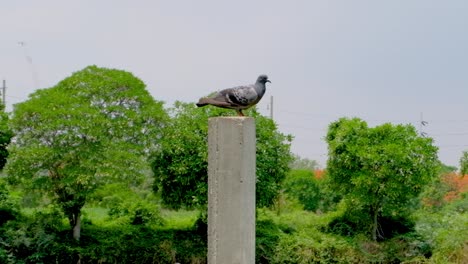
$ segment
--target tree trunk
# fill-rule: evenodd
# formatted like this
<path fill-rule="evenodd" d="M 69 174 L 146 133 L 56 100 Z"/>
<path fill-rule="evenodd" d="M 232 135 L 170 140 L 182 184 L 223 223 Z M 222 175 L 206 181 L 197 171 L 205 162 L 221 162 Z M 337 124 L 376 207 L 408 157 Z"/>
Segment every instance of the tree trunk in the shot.
<path fill-rule="evenodd" d="M 372 234 L 372 239 L 375 241 L 377 241 L 378 225 L 378 210 L 374 208 L 373 211 L 373 217 Z"/>
<path fill-rule="evenodd" d="M 72 218 L 70 222 L 72 226 L 73 238 L 78 241 L 80 240 L 81 226 L 81 214 L 79 209 L 77 212 L 72 215 Z"/>

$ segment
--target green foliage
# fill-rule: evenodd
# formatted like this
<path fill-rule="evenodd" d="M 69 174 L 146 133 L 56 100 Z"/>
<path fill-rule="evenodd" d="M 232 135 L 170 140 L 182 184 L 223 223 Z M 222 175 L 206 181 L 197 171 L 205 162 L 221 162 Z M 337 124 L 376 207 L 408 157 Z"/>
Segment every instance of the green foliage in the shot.
<path fill-rule="evenodd" d="M 159 205 L 159 201 L 153 194 L 150 188 L 143 188 L 143 186 L 139 186 L 135 188 L 124 183 L 121 182 L 104 185 L 97 189 L 89 199 L 91 205 L 99 207 L 105 207 L 107 209 L 107 220 L 111 222 L 117 222 L 121 225 L 125 225 L 129 224 L 134 225 L 144 225 L 156 227 L 164 224 L 164 221 L 161 215 Z"/>
<path fill-rule="evenodd" d="M 465 175 L 468 174 L 468 151 L 464 151 L 462 157 L 460 159 L 460 171 L 461 175 Z"/>
<path fill-rule="evenodd" d="M 117 206 L 121 205 L 123 203 L 139 203 L 141 202 L 159 204 L 159 198 L 155 197 L 151 189 L 152 181 L 148 181 L 142 185 L 135 185 L 129 184 L 125 182 L 121 182 L 109 183 L 98 188 L 90 197 L 90 205 L 94 207 L 103 207 L 108 209 Z"/>
<path fill-rule="evenodd" d="M 318 209 L 320 204 L 321 199 L 321 195 L 318 181 L 315 178 L 313 172 L 309 170 L 291 170 L 286 179 L 284 183 L 285 192 L 290 196 L 297 198 L 303 206 L 305 210 L 310 211 L 314 211 Z"/>
<path fill-rule="evenodd" d="M 208 109 L 217 113 L 215 114 L 228 113 L 218 109 L 203 108 L 197 109 L 192 105 L 176 102 L 175 107 L 170 110 L 172 117 L 168 125 L 164 128 L 161 143 L 161 147 L 153 156 L 153 168 L 155 176 L 155 183 L 154 187 L 155 191 L 160 191 L 163 202 L 170 207 L 178 209 L 183 206 L 188 207 L 195 207 L 206 204 L 207 200 L 206 194 L 207 190 L 207 150 L 205 144 L 207 137 L 207 127 Z"/>
<path fill-rule="evenodd" d="M 274 121 L 253 111 L 251 115 L 256 118 L 256 166 L 257 164 L 256 173 L 257 178 L 256 187 L 256 203 L 257 207 L 267 207 L 272 205 L 282 187 L 282 184 L 289 170 L 289 164 L 292 158 L 290 151 L 290 143 L 293 138 L 289 135 L 285 135 L 279 132 L 277 126 Z"/>
<path fill-rule="evenodd" d="M 375 241 L 380 235 L 378 228 L 380 219 L 406 217 L 410 208 L 409 204 L 436 175 L 439 163 L 437 159 L 437 148 L 432 145 L 432 139 L 419 136 L 412 125 L 398 125 L 384 124 L 370 129 L 365 122 L 357 118 L 351 119 L 343 118 L 331 124 L 327 136 L 327 142 L 329 146 L 329 158 L 327 164 L 327 171 L 334 188 L 345 196 L 348 205 L 348 209 L 363 217 L 368 217 L 362 222 L 369 223 L 367 233 L 371 235 Z"/>
<path fill-rule="evenodd" d="M 87 243 L 81 243 L 77 250 L 82 259 L 82 263 L 185 263 L 206 263 L 206 257 L 207 243 L 197 233 L 192 230 L 157 230 L 143 226 L 127 226 L 123 228 L 111 228 L 99 229 L 91 228 L 83 233 L 83 240 Z"/>
<path fill-rule="evenodd" d="M 318 215 L 314 213 L 303 211 L 297 211 L 278 215 L 273 212 L 263 209 L 258 211 L 257 234 L 257 240 L 262 242 L 257 244 L 257 263 L 426 263 L 431 254 L 431 247 L 421 236 L 415 233 L 407 233 L 382 242 L 375 242 L 363 235 L 358 235 L 352 238 L 321 232 L 334 219 L 338 212 L 334 212 L 327 214 Z M 268 261 L 259 262 L 259 259 Z"/>
<path fill-rule="evenodd" d="M 426 187 L 420 195 L 420 198 L 422 202 L 424 207 L 430 210 L 436 211 L 442 209 L 447 202 L 444 198 L 451 189 L 451 186 L 447 182 L 443 180 L 443 175 L 439 175 L 430 183 Z"/>
<path fill-rule="evenodd" d="M 256 263 L 466 263 L 467 258 L 466 249 L 467 202 L 465 198 L 449 205 L 437 213 L 421 210 L 416 214 L 417 231 L 396 236 L 383 242 L 375 242 L 363 235 L 357 235 L 352 238 L 321 232 L 339 212 L 318 215 L 310 212 L 299 210 L 278 215 L 267 208 L 257 209 L 256 244 Z M 190 228 L 193 224 L 197 211 L 171 211 L 172 216 L 166 220 L 182 218 L 191 220 L 191 224 L 176 229 L 145 224 L 133 225 L 127 221 L 123 222 L 119 219 L 108 219 L 105 225 L 93 218 L 86 221 L 87 225 L 79 242 L 70 238 L 63 221 L 64 215 L 55 207 L 48 207 L 7 223 L 0 228 L 0 263 L 87 263 L 206 263 L 207 245 L 206 232 L 196 228 Z"/>
<path fill-rule="evenodd" d="M 358 236 L 352 239 L 351 241 L 358 254 L 361 259 L 358 263 L 426 263 L 431 254 L 431 251 L 426 242 L 422 241 L 419 236 L 413 233 L 408 233 L 403 236 L 399 236 L 383 242 L 379 242 L 371 241 L 367 238 L 363 236 Z"/>
<path fill-rule="evenodd" d="M 72 226 L 77 225 L 81 209 L 89 196 L 99 187 L 110 182 L 123 181 L 137 185 L 145 179 L 148 170 L 147 153 L 157 148 L 157 140 L 160 136 L 160 129 L 167 117 L 160 102 L 156 102 L 146 90 L 143 82 L 127 72 L 90 66 L 61 81 L 54 87 L 37 91 L 31 95 L 29 100 L 16 105 L 10 124 L 15 136 L 15 141 L 10 146 L 10 155 L 7 165 L 8 174 L 10 181 L 32 189 L 36 189 L 48 193 L 55 203 L 61 207 L 69 219 Z"/>
<path fill-rule="evenodd" d="M 145 200 L 142 200 L 137 202 L 133 201 L 129 202 L 125 202 L 112 206 L 109 211 L 109 215 L 111 219 L 118 219 L 121 223 L 125 224 L 138 225 L 154 225 L 158 226 L 163 225 L 164 221 L 161 216 L 157 206 L 153 203 L 151 203 Z"/>
<path fill-rule="evenodd" d="M 137 193 L 127 184 L 119 182 L 114 182 L 116 183 L 111 183 L 101 186 L 95 190 L 93 194 L 89 197 L 90 203 L 96 206 L 107 208 L 111 208 L 112 207 L 117 206 L 126 201 L 131 201 L 141 199 Z"/>
<path fill-rule="evenodd" d="M 425 187 L 420 195 L 419 199 L 422 201 L 422 205 L 427 209 L 436 211 L 441 209 L 449 202 L 446 198 L 448 194 L 452 193 L 457 190 L 454 185 L 449 179 L 453 177 L 457 177 L 456 174 L 457 168 L 452 166 L 448 166 L 441 163 L 439 171 L 437 176 Z"/>
<path fill-rule="evenodd" d="M 284 182 L 284 190 L 290 200 L 296 199 L 302 205 L 304 210 L 313 211 L 320 213 L 331 211 L 335 209 L 342 196 L 334 191 L 330 184 L 329 179 L 326 173 L 321 174 L 321 178 L 317 178 L 311 170 L 291 170 Z"/>
<path fill-rule="evenodd" d="M 35 211 L 34 216 L 20 218 L 20 221 L 10 221 L 0 229 L 0 239 L 3 249 L 6 255 L 3 261 L 0 254 L 1 263 L 54 263 L 53 256 L 53 252 L 62 248 L 59 243 L 63 241 L 57 241 L 60 236 L 62 225 L 61 219 L 64 215 L 54 207 L 49 207 L 39 211 Z M 53 258 L 49 258 L 51 254 Z"/>
<path fill-rule="evenodd" d="M 283 236 L 278 245 L 272 263 L 285 263 L 295 264 L 318 263 L 365 263 L 365 258 L 361 255 L 359 253 L 350 243 L 345 240 L 328 236 L 324 236 L 320 234 L 313 236 L 304 232 L 298 232 L 297 234 Z"/>
<path fill-rule="evenodd" d="M 320 203 L 318 208 L 319 212 L 328 212 L 336 210 L 336 209 L 343 197 L 341 193 L 335 191 L 335 190 L 334 186 L 330 183 L 331 181 L 326 172 L 322 179 L 320 179 L 319 184 L 320 194 L 321 198 Z"/>
<path fill-rule="evenodd" d="M 450 173 L 458 171 L 456 170 L 458 169 L 454 166 L 447 165 L 442 163 L 440 163 L 439 174 L 441 175 Z"/>
<path fill-rule="evenodd" d="M 8 221 L 16 219 L 19 215 L 19 209 L 17 201 L 16 201 L 10 197 L 9 191 L 7 187 L 2 178 L 0 178 L 0 227 Z"/>
<path fill-rule="evenodd" d="M 416 231 L 423 237 L 424 241 L 427 241 L 432 249 L 431 263 L 468 263 L 468 215 L 468 196 L 466 192 L 461 199 L 453 201 L 437 211 L 422 209 L 415 213 L 416 223 Z"/>
<path fill-rule="evenodd" d="M 232 111 L 211 107 L 197 108 L 192 104 L 177 102 L 170 112 L 172 117 L 170 123 L 164 129 L 160 147 L 153 155 L 153 169 L 155 176 L 154 190 L 160 192 L 162 200 L 167 206 L 177 209 L 183 207 L 191 208 L 196 207 L 204 207 L 207 203 L 207 141 L 208 117 L 231 115 Z M 255 111 L 250 111 L 249 115 L 255 117 L 256 121 L 257 134 L 257 188 L 256 192 L 257 206 L 268 206 L 272 204 L 281 187 L 281 183 L 285 177 L 288 170 L 288 165 L 291 156 L 289 150 L 291 138 L 278 132 L 276 124 L 272 120 L 260 115 Z"/>
<path fill-rule="evenodd" d="M 348 210 L 342 215 L 337 217 L 330 222 L 327 228 L 327 231 L 344 236 L 352 237 L 364 233 L 368 233 L 369 228 L 373 223 L 371 218 L 364 217 L 373 213 L 369 210 L 362 209 L 360 210 Z M 380 236 L 378 240 L 389 239 L 399 235 L 408 233 L 414 230 L 414 222 L 401 216 L 378 216 L 377 220 L 379 224 Z"/>
<path fill-rule="evenodd" d="M 197 210 L 184 210 L 182 209 L 178 210 L 174 210 L 162 209 L 161 213 L 165 222 L 164 227 L 162 228 L 173 229 L 184 230 L 193 227 L 196 221 L 200 220 L 201 213 Z"/>
<path fill-rule="evenodd" d="M 282 233 L 280 229 L 273 221 L 269 220 L 261 220 L 256 222 L 256 254 L 255 263 L 260 264 L 267 264 L 273 262 L 273 258 L 277 249 L 278 243 L 281 237 Z"/>
<path fill-rule="evenodd" d="M 72 239 L 68 236 L 68 232 L 64 232 L 60 219 L 61 213 L 53 210 L 46 213 L 37 212 L 34 216 L 22 222 L 9 223 L 8 229 L 0 230 L 0 240 L 2 244 L 0 248 L 0 263 L 104 263 L 178 263 L 206 263 L 206 255 L 207 245 L 206 240 L 193 230 L 158 230 L 145 225 L 121 225 L 106 227 L 90 225 L 85 229 L 79 242 Z"/>
<path fill-rule="evenodd" d="M 5 107 L 4 105 L 0 103 L 0 170 L 1 168 L 2 170 L 6 163 L 7 159 L 9 153 L 8 152 L 7 147 L 10 142 L 13 135 L 13 134 L 9 127 L 8 126 L 8 116 L 5 112 Z"/>

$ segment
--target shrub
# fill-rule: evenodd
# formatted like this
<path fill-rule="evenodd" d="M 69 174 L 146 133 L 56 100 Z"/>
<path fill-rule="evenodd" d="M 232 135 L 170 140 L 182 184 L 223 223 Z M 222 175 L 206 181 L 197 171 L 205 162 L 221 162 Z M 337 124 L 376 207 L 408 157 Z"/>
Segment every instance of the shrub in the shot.
<path fill-rule="evenodd" d="M 280 229 L 273 221 L 269 220 L 264 220 L 260 221 L 257 221 L 256 226 L 256 259 L 255 263 L 263 264 L 272 263 L 275 252 L 282 233 Z"/>
<path fill-rule="evenodd" d="M 109 217 L 114 220 L 122 221 L 123 223 L 127 223 L 133 225 L 145 225 L 143 224 L 163 225 L 164 222 L 156 205 L 143 200 L 140 201 L 134 202 L 131 201 L 123 202 L 111 207 L 109 211 Z"/>
<path fill-rule="evenodd" d="M 304 232 L 298 232 L 291 235 L 283 235 L 277 245 L 273 259 L 271 263 L 279 263 L 284 264 L 288 263 L 295 264 L 318 263 L 363 263 L 363 259 L 358 252 L 350 243 L 343 239 L 333 237 L 317 233 L 315 234 L 311 234 Z"/>
<path fill-rule="evenodd" d="M 317 181 L 314 176 L 313 172 L 309 170 L 292 170 L 288 175 L 284 183 L 285 192 L 289 195 L 298 199 L 303 206 L 304 210 L 313 211 L 317 210 L 319 206 L 321 198 L 320 195 L 319 185 Z"/>
<path fill-rule="evenodd" d="M 9 196 L 9 192 L 6 186 L 2 180 L 0 178 L 0 227 L 8 221 L 16 219 L 19 215 L 18 205 L 16 201 L 15 201 Z"/>
<path fill-rule="evenodd" d="M 344 236 L 354 236 L 360 234 L 364 234 L 368 235 L 372 232 L 369 228 L 370 224 L 370 219 L 364 216 L 370 215 L 365 209 L 355 208 L 346 208 L 346 210 L 342 215 L 337 217 L 330 222 L 326 230 L 332 233 Z M 379 228 L 379 241 L 389 239 L 398 235 L 410 232 L 414 230 L 414 222 L 407 218 L 404 218 L 400 216 L 378 216 Z"/>
<path fill-rule="evenodd" d="M 11 221 L 0 230 L 0 263 L 100 263 L 105 264 L 110 263 L 195 263 L 199 264 L 206 263 L 206 257 L 207 241 L 194 230 L 166 230 L 156 229 L 147 225 L 115 225 L 106 227 L 91 225 L 84 230 L 80 241 L 76 241 L 69 236 L 69 232 L 62 222 L 63 216 L 57 209 L 50 209 L 45 212 L 37 212 L 30 217 L 21 221 Z"/>
<path fill-rule="evenodd" d="M 462 195 L 461 199 L 453 201 L 445 206 L 437 212 L 430 210 L 420 210 L 415 214 L 416 222 L 416 230 L 429 244 L 432 249 L 432 255 L 431 260 L 435 263 L 468 263 L 468 236 L 468 217 L 466 213 L 468 209 L 468 196 L 466 193 Z"/>
<path fill-rule="evenodd" d="M 63 225 L 61 221 L 63 215 L 57 208 L 49 207 L 41 211 L 37 211 L 31 216 L 25 216 L 15 221 L 11 221 L 2 227 L 0 239 L 4 253 L 7 253 L 7 261 L 1 263 L 55 263 L 55 256 L 60 252 L 62 240 L 56 239 L 62 234 L 68 237 L 68 232 L 62 232 Z"/>

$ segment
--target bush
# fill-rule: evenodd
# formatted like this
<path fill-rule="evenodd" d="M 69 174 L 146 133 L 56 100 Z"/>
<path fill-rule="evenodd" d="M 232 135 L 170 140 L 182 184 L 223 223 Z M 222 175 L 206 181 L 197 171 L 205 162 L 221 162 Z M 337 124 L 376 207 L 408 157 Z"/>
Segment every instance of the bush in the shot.
<path fill-rule="evenodd" d="M 337 217 L 330 222 L 326 230 L 329 232 L 343 236 L 354 236 L 361 234 L 369 235 L 372 231 L 367 227 L 371 226 L 371 219 L 368 218 L 369 213 L 364 209 L 347 208 L 345 212 L 340 216 Z M 393 217 L 387 216 L 378 216 L 379 228 L 379 241 L 381 241 L 389 239 L 399 235 L 408 233 L 414 231 L 414 222 L 407 218 L 404 218 L 400 216 Z"/>
<path fill-rule="evenodd" d="M 111 207 L 109 211 L 109 215 L 110 219 L 121 221 L 128 224 L 135 225 L 153 224 L 154 225 L 159 226 L 163 225 L 164 221 L 156 205 L 143 200 L 140 201 L 134 202 L 130 201 L 121 203 Z"/>
<path fill-rule="evenodd" d="M 61 251 L 63 240 L 58 238 L 64 238 L 69 236 L 68 231 L 63 232 L 63 225 L 61 221 L 63 214 L 56 208 L 50 207 L 40 211 L 36 211 L 33 216 L 26 216 L 16 221 L 11 221 L 4 225 L 0 231 L 0 240 L 2 244 L 3 252 L 3 256 L 7 256 L 4 263 L 56 263 L 55 256 Z"/>
<path fill-rule="evenodd" d="M 0 227 L 8 221 L 13 220 L 19 217 L 18 203 L 12 199 L 9 195 L 9 192 L 4 182 L 0 179 Z"/>
<path fill-rule="evenodd" d="M 432 249 L 432 255 L 431 260 L 435 263 L 468 263 L 468 228 L 468 216 L 466 213 L 468 209 L 468 196 L 465 192 L 461 199 L 451 202 L 436 212 L 432 210 L 420 210 L 415 214 L 416 222 L 416 231 L 423 237 L 424 241 L 427 241 Z"/>
<path fill-rule="evenodd" d="M 287 176 L 284 184 L 285 192 L 290 196 L 298 199 L 303 206 L 305 210 L 310 211 L 314 211 L 318 209 L 320 203 L 321 197 L 318 183 L 314 176 L 313 172 L 309 170 L 292 170 Z"/>
<path fill-rule="evenodd" d="M 106 227 L 91 225 L 84 229 L 80 241 L 76 241 L 70 237 L 67 226 L 62 223 L 63 216 L 57 209 L 48 209 L 47 212 L 37 212 L 32 216 L 22 221 L 11 221 L 0 230 L 0 263 L 104 263 L 195 263 L 199 264 L 206 263 L 206 257 L 207 241 L 194 230 L 162 230 L 153 228 L 146 225 L 116 225 Z"/>
<path fill-rule="evenodd" d="M 304 232 L 298 232 L 291 235 L 283 235 L 277 246 L 273 259 L 271 263 L 279 263 L 284 264 L 288 263 L 295 264 L 318 263 L 364 263 L 363 258 L 355 248 L 348 242 L 346 240 L 325 235 L 319 233 L 311 234 Z"/>
<path fill-rule="evenodd" d="M 327 212 L 335 209 L 337 204 L 341 199 L 341 195 L 337 194 L 334 190 L 330 188 L 329 179 L 323 171 L 319 179 L 311 170 L 298 170 L 296 169 L 289 172 L 283 184 L 283 187 L 285 192 L 289 198 L 296 199 L 302 205 L 304 210 L 319 212 Z"/>
<path fill-rule="evenodd" d="M 275 252 L 282 233 L 280 229 L 273 221 L 269 220 L 264 220 L 260 221 L 257 221 L 256 226 L 256 259 L 255 263 L 263 264 L 272 263 Z"/>

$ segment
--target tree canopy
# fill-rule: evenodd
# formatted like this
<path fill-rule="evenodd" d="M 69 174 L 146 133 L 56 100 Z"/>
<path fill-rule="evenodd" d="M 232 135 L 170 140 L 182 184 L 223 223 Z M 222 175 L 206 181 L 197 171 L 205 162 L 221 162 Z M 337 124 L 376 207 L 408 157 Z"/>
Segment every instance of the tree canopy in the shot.
<path fill-rule="evenodd" d="M 0 103 L 0 170 L 1 168 L 2 170 L 6 163 L 8 155 L 8 152 L 7 147 L 10 142 L 13 135 L 12 132 L 8 126 L 8 116 L 6 112 L 5 114 L 5 107 L 4 105 Z"/>
<path fill-rule="evenodd" d="M 318 180 L 316 179 L 313 170 L 301 169 L 303 170 L 292 169 L 289 173 L 284 183 L 284 188 L 286 193 L 291 196 L 297 198 L 299 202 L 303 205 L 304 210 L 311 211 L 316 211 L 319 207 L 321 194 Z"/>
<path fill-rule="evenodd" d="M 160 192 L 163 202 L 167 205 L 174 208 L 186 207 L 190 208 L 204 206 L 207 202 L 207 151 L 208 117 L 231 115 L 232 111 L 212 107 L 198 108 L 193 104 L 177 102 L 174 108 L 170 110 L 171 121 L 164 129 L 160 147 L 153 155 L 153 169 L 155 176 L 155 191 Z M 290 148 L 291 137 L 279 132 L 275 123 L 270 119 L 260 115 L 254 109 L 248 113 L 256 119 L 257 155 L 257 187 L 256 192 L 257 206 L 270 206 L 276 197 L 288 170 L 288 165 L 291 159 Z"/>
<path fill-rule="evenodd" d="M 462 157 L 460 159 L 460 171 L 461 175 L 465 175 L 468 174 L 468 151 L 464 151 Z"/>
<path fill-rule="evenodd" d="M 368 216 L 365 221 L 369 227 L 369 232 L 375 241 L 381 235 L 378 229 L 379 221 L 385 217 L 395 218 L 405 216 L 405 209 L 412 198 L 417 196 L 423 188 L 427 184 L 436 176 L 439 163 L 437 157 L 437 149 L 433 144 L 432 139 L 419 136 L 414 127 L 410 125 L 400 125 L 384 124 L 370 129 L 366 122 L 357 118 L 351 119 L 343 118 L 330 124 L 326 139 L 328 144 L 329 154 L 327 165 L 328 174 L 333 185 L 344 197 L 349 204 L 349 211 L 355 211 Z"/>
<path fill-rule="evenodd" d="M 317 161 L 316 160 L 312 160 L 307 158 L 303 158 L 298 155 L 293 154 L 293 160 L 291 161 L 290 166 L 291 169 L 302 170 L 309 170 L 313 171 L 317 169 L 318 169 L 319 165 Z"/>
<path fill-rule="evenodd" d="M 79 239 L 80 221 L 80 212 L 89 195 L 101 185 L 115 181 L 125 181 L 136 184 L 145 177 L 149 169 L 146 155 L 157 147 L 157 141 L 160 137 L 160 130 L 166 120 L 166 116 L 161 103 L 154 100 L 146 90 L 142 81 L 125 71 L 90 66 L 80 71 L 76 72 L 53 87 L 36 91 L 28 100 L 15 106 L 10 124 L 15 136 L 9 149 L 11 153 L 7 165 L 8 175 L 11 181 L 24 184 L 33 189 L 47 192 L 62 209 L 74 230 L 74 238 Z"/>

